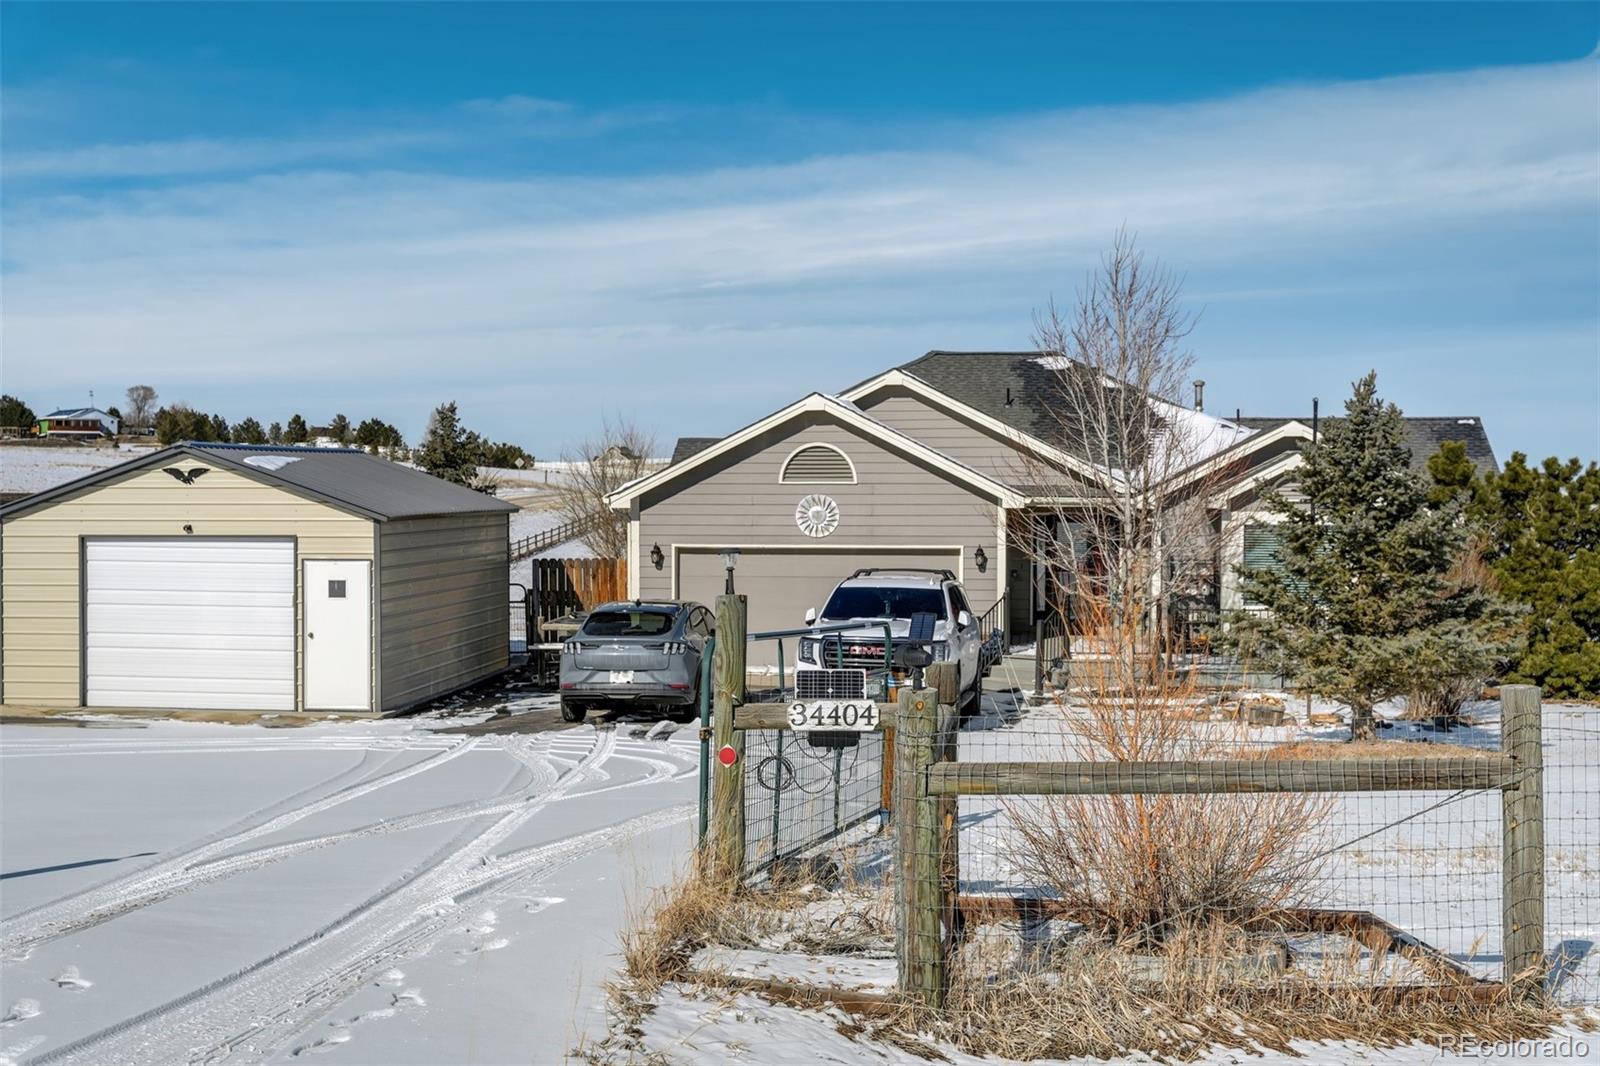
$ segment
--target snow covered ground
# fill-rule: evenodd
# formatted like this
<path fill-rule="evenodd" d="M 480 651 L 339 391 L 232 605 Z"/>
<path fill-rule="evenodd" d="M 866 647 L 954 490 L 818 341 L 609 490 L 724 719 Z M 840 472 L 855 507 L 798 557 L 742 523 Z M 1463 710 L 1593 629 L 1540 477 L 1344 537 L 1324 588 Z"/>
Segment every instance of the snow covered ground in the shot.
<path fill-rule="evenodd" d="M 669 878 L 691 848 L 696 744 L 691 732 L 624 723 L 505 735 L 456 735 L 439 729 L 474 721 L 470 716 L 318 724 L 290 730 L 166 721 L 104 720 L 105 729 L 0 726 L 0 1057 L 13 1062 L 140 1063 L 280 1061 L 313 1051 L 330 1063 L 554 1062 L 603 1025 L 600 985 L 616 965 L 617 938 L 631 897 Z M 553 697 L 521 700 L 507 720 L 555 716 Z"/>
<path fill-rule="evenodd" d="M 40 492 L 94 472 L 148 454 L 151 448 L 144 446 L 119 445 L 115 448 L 93 448 L 85 446 L 57 447 L 30 445 L 0 445 L 0 492 Z"/>

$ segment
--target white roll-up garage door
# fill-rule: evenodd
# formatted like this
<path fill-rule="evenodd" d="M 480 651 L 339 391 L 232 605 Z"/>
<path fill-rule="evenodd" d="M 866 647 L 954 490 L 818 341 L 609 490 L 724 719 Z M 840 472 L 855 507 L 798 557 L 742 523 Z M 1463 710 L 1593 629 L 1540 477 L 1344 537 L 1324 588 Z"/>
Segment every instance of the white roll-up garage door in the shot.
<path fill-rule="evenodd" d="M 85 699 L 88 706 L 156 708 L 294 710 L 294 545 L 291 539 L 185 538 L 92 538 L 85 541 Z"/>

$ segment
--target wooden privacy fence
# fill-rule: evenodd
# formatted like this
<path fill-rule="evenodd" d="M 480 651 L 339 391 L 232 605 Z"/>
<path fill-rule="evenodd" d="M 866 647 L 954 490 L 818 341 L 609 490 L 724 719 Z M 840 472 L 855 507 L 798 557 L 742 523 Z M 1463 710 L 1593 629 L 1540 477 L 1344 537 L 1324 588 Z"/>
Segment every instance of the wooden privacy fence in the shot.
<path fill-rule="evenodd" d="M 593 608 L 596 604 L 626 598 L 628 583 L 627 561 L 623 559 L 592 558 L 588 559 L 537 559 L 532 561 L 533 595 L 536 616 L 546 621 Z"/>

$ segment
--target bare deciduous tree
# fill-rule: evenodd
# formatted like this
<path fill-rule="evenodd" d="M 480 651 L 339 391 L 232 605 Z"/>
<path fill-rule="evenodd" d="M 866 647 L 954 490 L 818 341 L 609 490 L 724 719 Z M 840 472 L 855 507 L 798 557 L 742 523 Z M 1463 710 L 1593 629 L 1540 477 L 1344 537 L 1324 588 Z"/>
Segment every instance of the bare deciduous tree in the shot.
<path fill-rule="evenodd" d="M 621 486 L 652 471 L 656 466 L 651 457 L 655 447 L 655 438 L 630 420 L 603 421 L 600 431 L 562 454 L 567 467 L 557 497 L 556 508 L 566 522 L 578 522 L 587 528 L 580 540 L 599 557 L 624 559 L 628 553 L 628 521 L 626 515 L 614 511 L 606 504 L 606 497 Z"/>
<path fill-rule="evenodd" d="M 133 427 L 140 428 L 148 427 L 151 423 L 154 405 L 158 397 L 156 390 L 149 385 L 135 385 L 126 389 L 126 404 L 127 408 L 125 420 Z"/>
<path fill-rule="evenodd" d="M 1181 279 L 1144 257 L 1132 236 L 1121 230 L 1096 271 L 1089 273 L 1070 314 L 1051 304 L 1035 316 L 1035 342 L 1050 373 L 1043 405 L 1054 455 L 1026 454 L 1016 478 L 1040 504 L 1014 517 L 1025 554 L 1050 574 L 1051 607 L 1063 614 L 1071 610 L 1075 628 L 1096 634 L 1102 649 L 1130 662 L 1140 649 L 1151 650 L 1167 596 L 1214 580 L 1218 532 L 1205 505 L 1208 484 L 1215 487 L 1216 472 L 1206 470 L 1207 459 L 1239 438 L 1238 427 L 1195 411 L 1182 400 L 1194 363 L 1184 344 L 1195 320 L 1181 305 Z"/>

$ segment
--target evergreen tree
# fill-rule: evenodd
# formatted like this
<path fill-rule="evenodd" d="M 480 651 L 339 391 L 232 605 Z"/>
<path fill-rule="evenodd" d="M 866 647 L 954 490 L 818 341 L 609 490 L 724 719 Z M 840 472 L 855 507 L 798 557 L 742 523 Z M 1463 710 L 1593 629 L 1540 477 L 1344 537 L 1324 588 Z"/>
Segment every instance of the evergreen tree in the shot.
<path fill-rule="evenodd" d="M 17 397 L 8 394 L 0 397 L 0 426 L 17 428 L 25 435 L 31 434 L 35 429 L 38 419 L 31 407 Z"/>
<path fill-rule="evenodd" d="M 267 435 L 257 420 L 252 417 L 247 417 L 233 427 L 232 436 L 232 441 L 236 443 L 251 444 L 263 444 L 267 442 Z"/>
<path fill-rule="evenodd" d="M 303 417 L 296 412 L 289 418 L 284 434 L 284 442 L 288 444 L 299 444 L 307 442 L 310 438 L 307 425 Z"/>
<path fill-rule="evenodd" d="M 404 450 L 404 441 L 402 436 L 394 426 L 375 418 L 370 418 L 363 421 L 357 429 L 354 436 L 354 443 L 375 455 L 382 453 L 393 457 Z"/>
<path fill-rule="evenodd" d="M 478 479 L 477 464 L 478 450 L 468 432 L 461 426 L 456 403 L 452 401 L 441 405 L 431 415 L 423 440 L 414 453 L 414 459 L 421 468 L 433 476 L 465 486 L 474 486 Z"/>
<path fill-rule="evenodd" d="M 279 444 L 283 443 L 284 437 L 284 433 L 282 425 L 275 421 L 271 423 L 267 433 L 268 441 L 273 444 Z"/>
<path fill-rule="evenodd" d="M 205 437 L 195 439 L 204 439 L 209 441 L 226 442 L 230 440 L 231 432 L 229 424 L 225 418 L 219 414 L 213 414 L 209 416 Z"/>
<path fill-rule="evenodd" d="M 1302 689 L 1344 703 L 1352 711 L 1352 739 L 1372 738 L 1376 703 L 1452 677 L 1489 677 L 1506 652 L 1514 616 L 1481 583 L 1460 579 L 1458 566 L 1469 541 L 1458 502 L 1430 503 L 1428 484 L 1411 470 L 1401 411 L 1377 397 L 1375 371 L 1356 383 L 1344 419 L 1331 421 L 1317 444 L 1307 447 L 1295 477 L 1306 502 L 1301 506 L 1274 489 L 1262 495 L 1278 519 L 1280 568 L 1240 570 L 1248 596 L 1266 609 L 1233 616 L 1230 641 L 1277 664 Z"/>
<path fill-rule="evenodd" d="M 180 403 L 163 408 L 156 413 L 154 423 L 158 443 L 168 445 L 187 440 L 204 442 L 215 439 L 213 418 Z"/>
<path fill-rule="evenodd" d="M 1529 466 L 1526 455 L 1517 451 L 1501 471 L 1463 485 L 1456 479 L 1454 492 L 1466 501 L 1468 515 L 1483 532 L 1486 558 L 1507 597 L 1528 607 L 1527 648 L 1507 675 L 1508 680 L 1539 685 L 1547 695 L 1592 699 L 1600 697 L 1600 464 L 1548 458 L 1536 468 Z M 1436 479 L 1449 461 L 1441 448 L 1439 470 L 1429 463 Z"/>
<path fill-rule="evenodd" d="M 352 435 L 350 420 L 344 414 L 340 413 L 334 416 L 328 427 L 328 435 L 341 444 L 351 443 Z"/>

